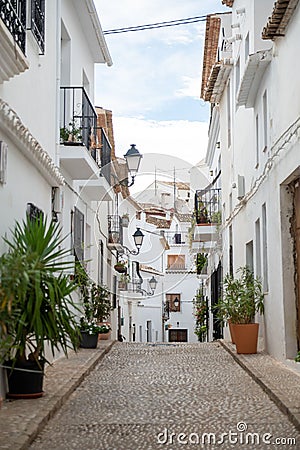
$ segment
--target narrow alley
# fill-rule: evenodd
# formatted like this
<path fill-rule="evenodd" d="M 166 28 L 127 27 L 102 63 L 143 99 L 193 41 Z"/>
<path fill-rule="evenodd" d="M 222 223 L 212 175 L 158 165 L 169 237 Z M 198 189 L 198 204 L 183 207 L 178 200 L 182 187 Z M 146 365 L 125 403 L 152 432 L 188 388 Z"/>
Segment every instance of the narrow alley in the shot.
<path fill-rule="evenodd" d="M 167 448 L 174 449 L 187 448 L 226 449 L 233 448 L 242 449 L 299 448 L 299 433 L 287 418 L 257 384 L 218 342 L 197 344 L 143 344 L 117 343 L 79 387 L 31 445 L 30 450 L 72 449 L 91 450 L 134 450 Z"/>

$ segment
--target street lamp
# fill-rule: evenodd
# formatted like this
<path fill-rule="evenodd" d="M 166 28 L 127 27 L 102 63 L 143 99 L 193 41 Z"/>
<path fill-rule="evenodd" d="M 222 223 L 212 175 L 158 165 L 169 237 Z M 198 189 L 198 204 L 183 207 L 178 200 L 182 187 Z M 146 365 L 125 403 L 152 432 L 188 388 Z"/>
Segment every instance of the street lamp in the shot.
<path fill-rule="evenodd" d="M 140 288 L 136 291 L 139 293 L 144 293 L 146 295 L 150 296 L 154 295 L 155 290 L 158 283 L 158 282 L 153 275 L 149 282 L 150 290 L 150 292 L 147 291 L 143 289 Z"/>
<path fill-rule="evenodd" d="M 127 253 L 134 255 L 138 255 L 140 251 L 143 242 L 144 236 L 144 235 L 140 229 L 141 228 L 137 228 L 134 234 L 132 235 L 134 240 L 135 245 L 137 249 L 138 250 L 129 250 L 129 248 L 122 244 L 123 248 L 127 251 Z"/>
<path fill-rule="evenodd" d="M 138 171 L 142 156 L 138 150 L 135 146 L 135 144 L 131 144 L 130 148 L 124 156 L 127 165 L 128 171 L 131 176 L 132 180 L 130 184 L 127 184 L 128 187 L 131 187 L 134 183 L 136 174 Z"/>
<path fill-rule="evenodd" d="M 174 302 L 173 300 L 173 304 L 176 310 L 178 309 L 179 305 L 179 301 L 178 297 L 175 297 Z"/>

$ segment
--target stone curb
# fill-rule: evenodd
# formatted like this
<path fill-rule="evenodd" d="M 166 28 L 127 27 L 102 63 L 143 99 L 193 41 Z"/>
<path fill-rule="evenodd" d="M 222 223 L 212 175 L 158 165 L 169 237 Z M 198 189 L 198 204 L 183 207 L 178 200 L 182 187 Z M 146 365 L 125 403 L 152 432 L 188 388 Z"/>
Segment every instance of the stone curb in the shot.
<path fill-rule="evenodd" d="M 37 416 L 30 422 L 26 428 L 26 431 L 21 434 L 10 442 L 7 447 L 0 446 L 0 448 L 6 448 L 12 450 L 26 450 L 45 426 L 47 423 L 62 406 L 68 398 L 103 358 L 117 341 L 111 341 L 106 347 L 97 349 L 97 351 L 85 361 L 83 365 L 79 365 L 79 367 L 75 374 L 67 378 L 61 387 L 57 389 L 55 393 L 48 394 L 47 401 L 42 406 L 38 412 Z"/>
<path fill-rule="evenodd" d="M 250 362 L 249 357 L 250 355 L 237 354 L 235 350 L 235 346 L 223 340 L 217 340 L 223 347 L 234 359 L 252 378 L 264 391 L 269 397 L 288 418 L 298 431 L 300 431 L 300 405 L 295 402 L 290 402 L 282 388 L 282 385 L 276 384 L 272 384 L 266 375 L 264 375 L 262 368 L 253 364 L 253 354 Z M 281 370 L 286 370 L 289 374 L 292 370 L 282 366 Z M 273 359 L 268 355 L 263 356 L 267 358 Z M 274 366 L 278 363 L 274 360 Z M 296 373 L 294 377 L 300 377 Z"/>

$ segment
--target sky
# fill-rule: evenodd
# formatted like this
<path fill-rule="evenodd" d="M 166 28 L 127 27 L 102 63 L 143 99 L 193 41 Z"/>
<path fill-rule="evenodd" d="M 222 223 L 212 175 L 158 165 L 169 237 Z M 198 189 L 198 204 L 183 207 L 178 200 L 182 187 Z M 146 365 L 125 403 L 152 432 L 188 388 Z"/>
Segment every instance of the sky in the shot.
<path fill-rule="evenodd" d="M 111 67 L 102 64 L 96 65 L 95 104 L 113 112 L 113 124 L 117 156 L 123 156 L 132 144 L 136 145 L 143 157 L 139 175 L 148 180 L 154 179 L 153 166 L 157 173 L 165 174 L 173 172 L 173 167 L 186 170 L 186 176 L 180 171 L 180 181 L 187 181 L 189 168 L 204 158 L 206 150 L 209 114 L 209 105 L 200 98 L 202 67 L 205 31 L 205 21 L 191 24 L 150 30 L 107 35 L 105 37 L 113 63 Z M 94 0 L 103 30 L 168 21 L 210 14 L 216 12 L 229 11 L 220 0 L 108 0 Z M 158 155 L 170 156 L 162 158 Z"/>

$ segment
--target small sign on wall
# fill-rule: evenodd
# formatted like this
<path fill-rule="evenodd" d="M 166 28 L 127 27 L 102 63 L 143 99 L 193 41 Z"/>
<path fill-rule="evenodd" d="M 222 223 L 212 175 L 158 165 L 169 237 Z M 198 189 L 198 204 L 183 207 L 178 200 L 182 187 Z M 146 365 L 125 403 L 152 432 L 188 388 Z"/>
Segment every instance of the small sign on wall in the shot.
<path fill-rule="evenodd" d="M 6 183 L 7 175 L 7 157 L 8 145 L 4 141 L 0 141 L 0 184 L 4 184 Z"/>

